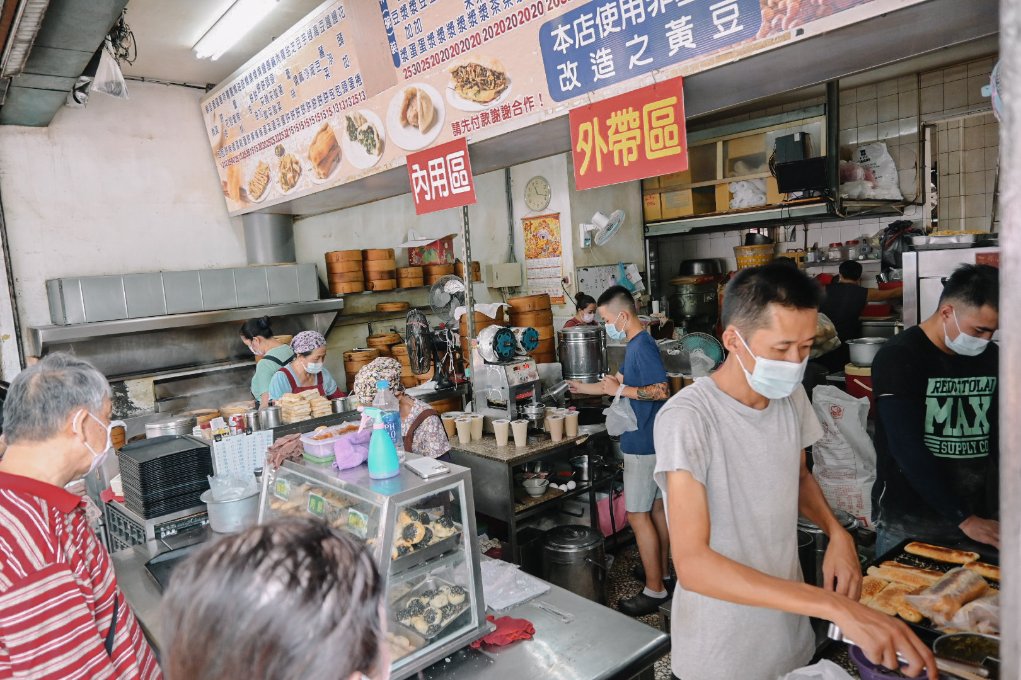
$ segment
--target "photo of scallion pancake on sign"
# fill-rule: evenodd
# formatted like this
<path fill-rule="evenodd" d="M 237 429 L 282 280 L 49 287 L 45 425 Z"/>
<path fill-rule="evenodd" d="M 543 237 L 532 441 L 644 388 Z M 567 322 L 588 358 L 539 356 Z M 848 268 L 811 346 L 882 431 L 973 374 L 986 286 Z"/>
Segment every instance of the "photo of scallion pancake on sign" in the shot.
<path fill-rule="evenodd" d="M 401 148 L 407 150 L 417 150 L 423 148 L 436 139 L 442 129 L 443 115 L 443 104 L 438 91 L 429 85 L 420 84 L 407 86 L 398 90 L 389 105 L 386 119 L 388 136 Z"/>
<path fill-rule="evenodd" d="M 492 58 L 471 58 L 447 68 L 451 78 L 447 88 L 447 100 L 453 106 L 464 111 L 481 111 L 505 99 L 509 92 L 510 80 L 501 62 Z"/>
<path fill-rule="evenodd" d="M 368 169 L 378 163 L 382 155 L 385 141 L 382 121 L 375 113 L 367 109 L 362 109 L 345 115 L 345 134 L 343 138 L 344 153 L 349 162 L 360 169 Z"/>
<path fill-rule="evenodd" d="M 309 145 L 307 155 L 312 167 L 314 179 L 323 180 L 328 179 L 341 163 L 341 149 L 336 136 L 332 127 L 328 122 L 324 122 L 316 131 Z"/>
<path fill-rule="evenodd" d="M 259 159 L 250 177 L 246 186 L 246 191 L 249 201 L 254 202 L 260 202 L 266 198 L 270 184 L 270 166 L 266 161 Z"/>

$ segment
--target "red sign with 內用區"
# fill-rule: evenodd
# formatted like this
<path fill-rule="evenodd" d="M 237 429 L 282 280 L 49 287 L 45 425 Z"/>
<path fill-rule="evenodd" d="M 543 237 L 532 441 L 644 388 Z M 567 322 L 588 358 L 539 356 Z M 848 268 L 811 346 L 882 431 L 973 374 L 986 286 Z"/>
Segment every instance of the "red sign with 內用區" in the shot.
<path fill-rule="evenodd" d="M 417 216 L 441 210 L 473 204 L 477 201 L 466 140 L 464 137 L 407 156 L 407 166 Z"/>
<path fill-rule="evenodd" d="M 571 110 L 569 115 L 576 188 L 581 190 L 684 171 L 689 167 L 683 99 L 683 79 L 678 77 Z"/>

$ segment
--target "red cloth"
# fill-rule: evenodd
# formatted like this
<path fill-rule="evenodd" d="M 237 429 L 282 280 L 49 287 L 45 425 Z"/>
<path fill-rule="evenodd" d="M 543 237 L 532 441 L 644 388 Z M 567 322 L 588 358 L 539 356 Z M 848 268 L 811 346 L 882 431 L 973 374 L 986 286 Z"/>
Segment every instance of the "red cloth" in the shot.
<path fill-rule="evenodd" d="M 10 678 L 156 680 L 162 676 L 153 653 L 145 639 L 140 626 L 116 584 L 112 562 L 89 525 L 83 509 L 82 498 L 53 485 L 20 476 L 0 473 L 0 680 Z M 107 654 L 104 645 L 113 617 L 116 600 L 118 613 L 112 655 Z"/>
<path fill-rule="evenodd" d="M 496 630 L 470 644 L 472 648 L 477 649 L 481 647 L 483 643 L 494 646 L 505 646 L 519 640 L 529 640 L 534 637 L 535 631 L 533 624 L 525 619 L 517 619 L 505 616 L 498 619 L 491 615 L 486 619 L 496 625 Z"/>
<path fill-rule="evenodd" d="M 107 488 L 100 493 L 100 499 L 105 503 L 113 501 L 124 503 L 125 501 L 124 496 L 116 495 L 111 488 Z"/>

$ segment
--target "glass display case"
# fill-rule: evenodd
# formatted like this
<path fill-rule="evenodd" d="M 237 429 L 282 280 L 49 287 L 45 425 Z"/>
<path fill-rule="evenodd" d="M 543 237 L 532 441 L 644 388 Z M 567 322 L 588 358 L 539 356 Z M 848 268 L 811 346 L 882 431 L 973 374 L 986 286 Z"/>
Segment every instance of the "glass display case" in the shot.
<path fill-rule="evenodd" d="M 388 635 L 391 651 L 393 679 L 400 680 L 412 675 L 486 634 L 491 626 L 485 618 L 470 470 L 448 463 L 451 472 L 426 480 L 402 466 L 400 475 L 386 480 L 371 479 L 365 466 L 343 471 L 304 462 L 287 461 L 277 470 L 264 473 L 259 522 L 290 514 L 315 516 L 367 542 L 385 581 Z"/>

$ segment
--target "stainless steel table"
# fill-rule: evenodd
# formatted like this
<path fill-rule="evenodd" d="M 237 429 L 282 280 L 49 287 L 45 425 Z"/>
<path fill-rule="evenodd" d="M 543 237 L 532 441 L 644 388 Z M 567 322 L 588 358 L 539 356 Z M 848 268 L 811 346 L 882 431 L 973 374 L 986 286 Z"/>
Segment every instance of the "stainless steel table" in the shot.
<path fill-rule="evenodd" d="M 653 663 L 669 651 L 670 637 L 659 630 L 553 585 L 550 591 L 536 600 L 493 615 L 529 619 L 537 630 L 533 640 L 513 643 L 509 646 L 482 650 L 465 649 L 423 671 L 423 676 L 428 679 L 458 680 L 472 678 L 512 679 L 554 677 L 560 680 L 653 679 Z M 147 636 L 158 652 L 163 635 L 160 611 L 161 592 L 143 565 L 160 550 L 157 542 L 149 543 L 113 553 L 113 561 L 118 583 Z M 570 623 L 564 623 L 558 616 L 536 606 L 536 602 L 545 603 L 574 618 Z"/>

